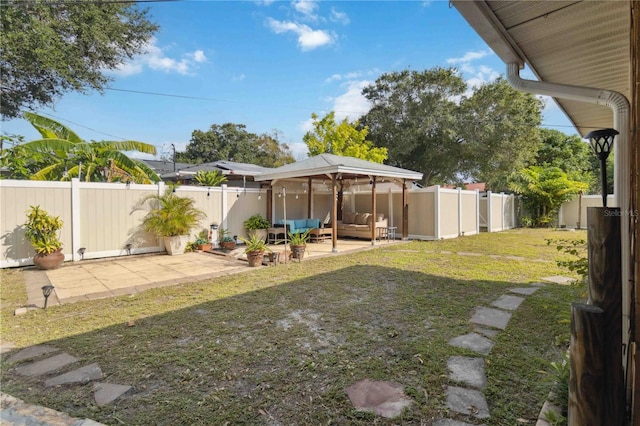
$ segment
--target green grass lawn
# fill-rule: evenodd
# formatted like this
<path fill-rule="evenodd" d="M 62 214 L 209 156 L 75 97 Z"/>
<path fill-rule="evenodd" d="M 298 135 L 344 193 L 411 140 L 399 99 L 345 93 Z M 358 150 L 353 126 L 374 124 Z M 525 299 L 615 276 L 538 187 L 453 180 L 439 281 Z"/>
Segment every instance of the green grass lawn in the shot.
<path fill-rule="evenodd" d="M 445 408 L 444 390 L 449 383 L 446 360 L 453 355 L 476 355 L 448 344 L 449 339 L 474 330 L 469 321 L 476 306 L 487 306 L 513 286 L 524 286 L 551 275 L 572 275 L 554 264 L 562 255 L 546 243 L 545 238 L 585 238 L 585 233 L 520 229 L 435 242 L 408 242 L 356 253 L 279 266 L 183 285 L 154 289 L 136 295 L 58 306 L 13 317 L 13 310 L 27 302 L 21 270 L 2 270 L 1 315 L 2 339 L 20 347 L 47 342 L 80 358 L 82 365 L 98 361 L 108 382 L 132 385 L 134 389 L 111 405 L 99 409 L 92 400 L 91 385 L 44 388 L 40 381 L 17 377 L 9 364 L 2 363 L 2 390 L 23 400 L 108 424 L 286 424 L 428 424 L 441 418 L 457 418 Z M 487 397 L 492 418 L 481 423 L 492 425 L 514 425 L 522 418 L 533 424 L 549 390 L 542 373 L 551 361 L 559 361 L 568 344 L 570 303 L 584 297 L 583 288 L 550 284 L 527 298 L 514 314 L 507 329 L 499 334 L 492 352 L 486 357 Z M 344 389 L 363 378 L 400 382 L 415 403 L 398 419 L 388 420 L 353 410 Z M 473 419 L 457 416 L 459 420 L 475 423 Z M 483 256 L 459 255 L 472 252 Z"/>

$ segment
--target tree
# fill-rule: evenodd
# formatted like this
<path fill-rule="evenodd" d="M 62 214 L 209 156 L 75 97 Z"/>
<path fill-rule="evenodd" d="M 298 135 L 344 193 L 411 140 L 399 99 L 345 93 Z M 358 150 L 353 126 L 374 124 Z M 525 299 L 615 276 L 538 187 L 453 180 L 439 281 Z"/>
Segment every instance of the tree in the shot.
<path fill-rule="evenodd" d="M 593 154 L 589 144 L 576 135 L 569 136 L 557 130 L 541 128 L 540 133 L 542 142 L 534 160 L 528 165 L 536 165 L 546 167 L 557 167 L 564 171 L 571 179 L 581 181 L 589 184 L 593 190 L 597 183 L 596 174 L 594 174 L 594 165 L 598 168 L 598 162 L 596 158 Z"/>
<path fill-rule="evenodd" d="M 286 144 L 280 144 L 275 136 L 264 134 L 259 136 L 248 132 L 243 124 L 226 123 L 220 126 L 213 124 L 208 131 L 195 130 L 189 143 L 184 153 L 177 153 L 176 157 L 177 161 L 196 163 L 211 162 L 221 160 L 255 164 L 267 167 L 274 167 L 293 162 L 294 160 Z"/>
<path fill-rule="evenodd" d="M 466 88 L 464 81 L 453 68 L 436 68 L 420 72 L 407 70 L 382 74 L 374 83 L 363 89 L 363 95 L 372 103 L 372 108 L 360 121 L 370 129 L 369 137 L 375 146 L 388 148 L 388 164 L 394 166 L 422 172 L 424 176 L 423 183 L 427 185 L 456 181 L 459 177 L 461 150 L 461 139 L 456 135 L 457 109 L 455 98 L 461 96 Z"/>
<path fill-rule="evenodd" d="M 332 111 L 323 118 L 319 120 L 317 114 L 313 113 L 312 116 L 314 130 L 308 132 L 303 136 L 303 140 L 306 144 L 308 148 L 310 157 L 324 153 L 329 153 L 337 155 L 353 157 L 375 162 L 380 163 L 387 159 L 387 148 L 381 147 L 374 147 L 372 143 L 366 139 L 368 132 L 367 126 L 361 127 L 359 122 L 350 123 L 347 118 L 343 119 L 338 125 L 335 120 L 335 113 Z"/>
<path fill-rule="evenodd" d="M 5 118 L 19 117 L 21 110 L 51 103 L 65 92 L 72 91 L 103 90 L 111 79 L 104 75 L 104 71 L 115 69 L 126 60 L 141 52 L 158 27 L 148 20 L 147 10 L 140 10 L 133 4 L 125 2 L 90 2 L 86 1 L 68 2 L 50 2 L 9 0 L 2 2 L 0 45 L 0 72 L 2 76 L 0 114 Z"/>
<path fill-rule="evenodd" d="M 566 173 L 557 167 L 532 166 L 521 170 L 512 177 L 509 182 L 509 188 L 518 194 L 522 194 L 524 207 L 530 214 L 535 226 L 547 226 L 551 221 L 552 216 L 564 202 L 569 201 L 577 194 L 587 188 L 588 184 L 570 179 Z"/>
<path fill-rule="evenodd" d="M 116 141 L 86 142 L 70 129 L 58 122 L 43 116 L 27 112 L 24 116 L 44 138 L 18 145 L 8 151 L 7 156 L 39 159 L 31 164 L 29 179 L 35 180 L 68 180 L 74 177 L 80 177 L 85 181 L 113 182 L 117 181 L 143 183 L 156 182 L 160 180 L 154 171 L 141 161 L 130 158 L 120 151 L 136 151 L 155 155 L 156 151 L 155 146 L 137 141 Z M 24 170 L 9 170 L 15 179 L 24 176 Z"/>
<path fill-rule="evenodd" d="M 504 79 L 500 78 L 493 82 L 484 84 L 475 91 L 471 97 L 462 99 L 460 106 L 460 113 L 457 127 L 459 136 L 464 140 L 462 172 L 480 182 L 486 182 L 488 187 L 494 191 L 506 189 L 509 176 L 523 168 L 534 159 L 541 141 L 539 130 L 541 119 L 542 102 L 533 95 L 515 90 Z"/>

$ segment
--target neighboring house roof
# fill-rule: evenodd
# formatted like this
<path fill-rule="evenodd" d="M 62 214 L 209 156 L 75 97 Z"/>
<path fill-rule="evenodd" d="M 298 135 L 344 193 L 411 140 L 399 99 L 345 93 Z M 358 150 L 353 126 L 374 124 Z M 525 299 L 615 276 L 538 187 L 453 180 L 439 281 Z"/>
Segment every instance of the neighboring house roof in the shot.
<path fill-rule="evenodd" d="M 361 159 L 331 154 L 323 154 L 310 157 L 304 160 L 282 166 L 263 173 L 255 177 L 255 181 L 260 181 L 299 178 L 326 178 L 335 173 L 340 175 L 344 179 L 350 179 L 360 176 L 372 176 L 412 180 L 419 180 L 423 177 L 422 173 L 368 161 Z"/>
<path fill-rule="evenodd" d="M 232 162 L 224 160 L 206 163 L 197 164 L 197 165 L 186 163 L 176 163 L 175 172 L 172 162 L 159 161 L 155 160 L 142 160 L 153 169 L 164 179 L 173 179 L 178 178 L 182 180 L 188 180 L 192 179 L 198 171 L 218 171 L 230 179 L 233 177 L 229 175 L 252 177 L 269 170 L 273 170 L 272 168 L 268 168 L 252 164 Z"/>

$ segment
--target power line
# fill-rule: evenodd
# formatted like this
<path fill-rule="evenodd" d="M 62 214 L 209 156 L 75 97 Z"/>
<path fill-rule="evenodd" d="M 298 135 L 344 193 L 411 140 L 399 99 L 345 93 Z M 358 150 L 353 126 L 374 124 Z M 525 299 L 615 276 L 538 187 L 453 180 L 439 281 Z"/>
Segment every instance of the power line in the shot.
<path fill-rule="evenodd" d="M 111 87 L 105 90 L 120 92 L 145 95 L 166 97 L 184 99 L 198 100 L 210 102 L 219 102 L 243 104 L 248 104 L 248 102 L 237 101 L 233 100 L 202 97 L 156 92 L 143 91 L 137 90 L 123 89 Z M 279 105 L 272 105 L 272 108 L 276 106 L 293 109 L 306 110 L 313 112 L 320 110 L 324 110 L 324 108 L 312 108 L 281 104 Z M 351 113 L 356 114 L 362 114 L 362 112 L 360 111 L 333 110 L 333 111 L 347 114 Z M 546 126 L 569 128 L 575 128 L 573 125 L 567 125 L 543 124 Z M 475 123 L 483 123 L 476 120 L 466 120 L 458 119 L 458 121 L 465 121 Z M 528 126 L 530 125 L 525 123 L 511 122 L 518 125 L 524 125 Z M 255 102 L 250 104 L 255 105 Z"/>

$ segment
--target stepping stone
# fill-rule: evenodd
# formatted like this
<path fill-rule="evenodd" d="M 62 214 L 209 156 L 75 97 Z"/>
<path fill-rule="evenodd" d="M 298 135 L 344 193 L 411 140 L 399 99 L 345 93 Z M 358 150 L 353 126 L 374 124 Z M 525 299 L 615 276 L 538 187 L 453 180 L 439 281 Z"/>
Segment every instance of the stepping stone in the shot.
<path fill-rule="evenodd" d="M 523 297 L 508 295 L 502 295 L 495 301 L 491 304 L 494 306 L 501 309 L 513 311 L 513 310 L 517 309 L 524 300 Z"/>
<path fill-rule="evenodd" d="M 38 357 L 47 353 L 56 352 L 60 349 L 47 345 L 36 345 L 25 348 L 10 356 L 8 359 L 9 362 L 18 362 L 31 359 Z"/>
<path fill-rule="evenodd" d="M 468 349 L 484 355 L 488 355 L 492 348 L 494 344 L 493 342 L 485 337 L 480 335 L 476 333 L 470 333 L 465 335 L 454 338 L 449 341 L 449 345 L 453 346 Z"/>
<path fill-rule="evenodd" d="M 16 370 L 17 374 L 30 377 L 42 375 L 52 372 L 77 361 L 77 359 L 67 353 L 63 353 L 46 359 L 17 367 Z"/>
<path fill-rule="evenodd" d="M 483 358 L 475 358 L 458 356 L 454 356 L 448 359 L 449 379 L 450 379 L 456 382 L 460 382 L 476 388 L 485 388 L 487 383 L 484 368 L 485 363 Z"/>
<path fill-rule="evenodd" d="M 496 328 L 504 330 L 508 324 L 511 317 L 511 313 L 498 309 L 493 308 L 481 307 L 477 307 L 475 312 L 470 321 L 475 324 Z"/>
<path fill-rule="evenodd" d="M 537 286 L 535 287 L 515 288 L 509 289 L 510 292 L 523 295 L 530 295 L 536 292 L 536 291 L 541 287 Z"/>
<path fill-rule="evenodd" d="M 474 425 L 469 423 L 448 419 L 441 419 L 443 420 L 439 420 L 434 423 L 433 422 L 433 426 L 476 426 Z M 485 425 L 480 425 L 483 426 Z"/>
<path fill-rule="evenodd" d="M 91 364 L 47 380 L 43 383 L 48 387 L 71 383 L 87 383 L 92 380 L 97 380 L 102 378 L 103 374 L 98 364 L 96 363 Z"/>
<path fill-rule="evenodd" d="M 118 398 L 132 388 L 132 386 L 107 383 L 98 383 L 94 385 L 94 397 L 97 405 L 101 407 L 110 403 Z"/>
<path fill-rule="evenodd" d="M 481 327 L 475 327 L 474 330 L 475 332 L 485 336 L 486 337 L 490 338 L 494 338 L 498 335 L 499 331 L 500 330 L 494 329 L 489 329 Z"/>
<path fill-rule="evenodd" d="M 490 416 L 487 403 L 483 393 L 479 391 L 459 387 L 449 386 L 447 390 L 447 407 L 452 410 L 459 413 L 476 417 L 480 419 L 489 418 Z"/>
<path fill-rule="evenodd" d="M 412 401 L 405 396 L 402 385 L 395 383 L 383 381 L 372 381 L 368 379 L 364 379 L 347 388 L 346 391 L 352 404 L 359 410 L 373 412 L 385 418 L 394 418 L 401 414 L 403 409 L 411 405 Z"/>
<path fill-rule="evenodd" d="M 540 279 L 558 284 L 565 285 L 570 284 L 576 281 L 576 279 L 568 277 L 562 276 L 551 276 L 547 277 L 544 277 Z"/>

